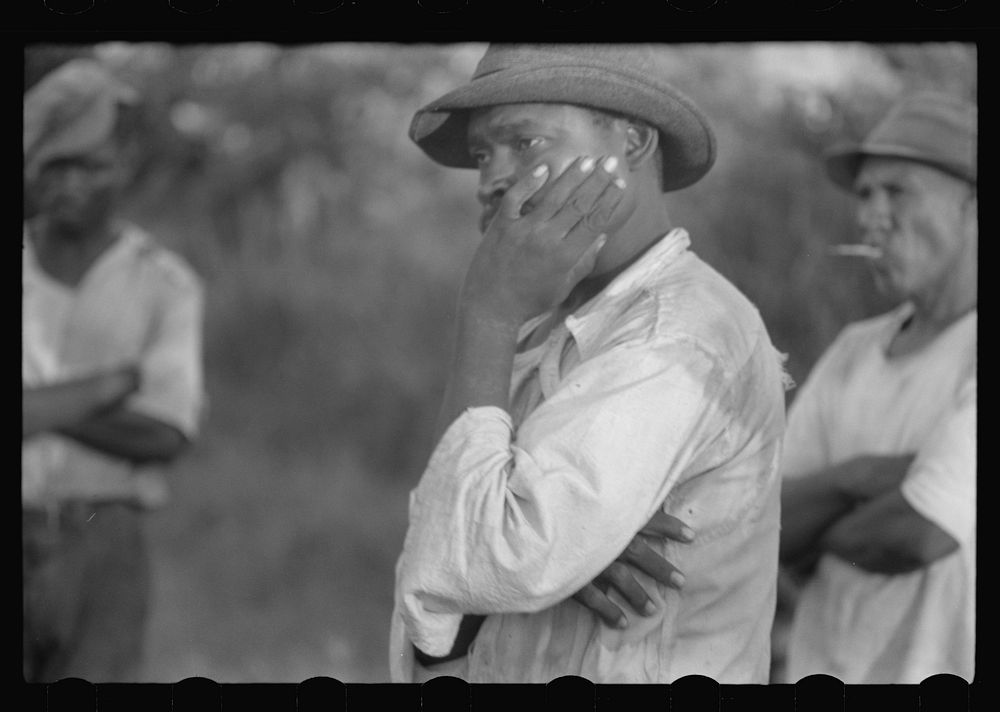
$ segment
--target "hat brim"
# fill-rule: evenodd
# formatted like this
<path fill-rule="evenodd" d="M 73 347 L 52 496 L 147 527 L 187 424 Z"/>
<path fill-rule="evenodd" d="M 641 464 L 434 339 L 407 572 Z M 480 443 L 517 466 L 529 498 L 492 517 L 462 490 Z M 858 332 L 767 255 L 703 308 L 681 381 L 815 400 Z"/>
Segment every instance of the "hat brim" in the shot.
<path fill-rule="evenodd" d="M 885 143 L 871 143 L 867 144 L 849 144 L 836 147 L 825 155 L 825 164 L 828 176 L 837 185 L 849 191 L 853 191 L 858 172 L 864 159 L 871 157 L 896 158 L 917 162 L 940 170 L 972 183 L 976 183 L 976 177 L 968 172 L 964 166 L 929 157 L 926 153 L 909 147 Z"/>
<path fill-rule="evenodd" d="M 456 168 L 476 168 L 467 148 L 467 119 L 469 110 L 503 104 L 528 103 L 561 103 L 601 109 L 643 120 L 660 130 L 663 161 L 663 188 L 665 192 L 689 186 L 705 175 L 714 163 L 716 154 L 715 139 L 707 120 L 687 98 L 668 87 L 641 82 L 630 76 L 609 73 L 606 68 L 596 69 L 581 64 L 556 67 L 507 69 L 480 77 L 432 102 L 416 113 L 410 127 L 410 136 L 430 158 L 443 165 Z"/>

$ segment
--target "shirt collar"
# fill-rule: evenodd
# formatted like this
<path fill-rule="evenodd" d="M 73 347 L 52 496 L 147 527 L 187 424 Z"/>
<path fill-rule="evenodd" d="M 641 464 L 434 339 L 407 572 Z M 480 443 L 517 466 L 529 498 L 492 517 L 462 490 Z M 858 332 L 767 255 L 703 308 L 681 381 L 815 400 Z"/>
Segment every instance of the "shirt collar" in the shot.
<path fill-rule="evenodd" d="M 143 246 L 145 241 L 143 233 L 137 229 L 130 223 L 122 221 L 117 223 L 118 237 L 99 255 L 88 269 L 87 273 L 76 287 L 69 287 L 49 276 L 42 268 L 38 260 L 32 236 L 32 227 L 26 220 L 23 224 L 22 243 L 22 277 L 42 279 L 70 292 L 79 292 L 94 275 L 138 252 Z"/>
<path fill-rule="evenodd" d="M 627 293 L 643 288 L 649 281 L 652 276 L 660 272 L 663 267 L 677 259 L 690 246 L 690 239 L 687 231 L 682 228 L 674 228 L 653 245 L 637 260 L 613 280 L 590 304 L 595 304 L 604 299 L 615 299 Z"/>
<path fill-rule="evenodd" d="M 682 228 L 674 228 L 646 251 L 639 259 L 614 278 L 605 288 L 565 320 L 565 325 L 579 345 L 592 332 L 640 295 L 665 268 L 686 253 L 690 245 L 690 235 Z"/>

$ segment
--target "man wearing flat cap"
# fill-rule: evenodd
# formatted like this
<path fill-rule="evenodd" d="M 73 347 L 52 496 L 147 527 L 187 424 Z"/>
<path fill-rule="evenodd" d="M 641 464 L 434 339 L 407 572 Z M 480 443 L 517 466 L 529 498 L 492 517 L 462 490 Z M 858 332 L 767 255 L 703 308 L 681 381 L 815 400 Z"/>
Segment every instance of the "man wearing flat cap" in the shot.
<path fill-rule="evenodd" d="M 198 278 L 180 258 L 157 244 L 144 230 L 115 218 L 116 198 L 127 179 L 132 138 L 123 111 L 138 100 L 135 92 L 116 80 L 96 61 L 78 58 L 60 66 L 27 91 L 24 100 L 24 186 L 33 216 L 24 223 L 22 274 L 22 499 L 23 511 L 24 675 L 29 682 L 52 682 L 65 677 L 80 677 L 96 683 L 138 679 L 150 580 L 141 512 L 162 505 L 166 493 L 161 466 L 174 458 L 195 435 L 202 396 L 201 351 L 202 290 Z"/>
<path fill-rule="evenodd" d="M 923 92 L 901 99 L 861 144 L 837 148 L 828 156 L 827 167 L 834 182 L 856 194 L 860 244 L 855 251 L 869 267 L 879 286 L 901 302 L 891 312 L 847 326 L 818 362 L 790 409 L 783 470 L 781 561 L 808 576 L 794 614 L 787 655 L 790 682 L 816 672 L 836 676 L 846 683 L 913 684 L 940 672 L 973 679 L 975 640 L 977 325 L 978 224 L 977 220 L 976 107 L 940 93 Z"/>
<path fill-rule="evenodd" d="M 474 682 L 545 682 L 563 675 L 578 675 L 599 683 L 660 683 L 697 673 L 728 683 L 767 682 L 770 632 L 775 602 L 779 513 L 778 462 L 784 423 L 784 369 L 755 308 L 739 291 L 693 253 L 686 230 L 671 225 L 662 194 L 689 186 L 706 174 L 716 157 L 712 129 L 694 104 L 662 79 L 655 50 L 638 46 L 492 45 L 480 62 L 471 82 L 417 111 L 409 135 L 432 159 L 448 167 L 478 169 L 482 239 L 461 287 L 454 358 L 444 398 L 437 445 L 409 502 L 410 525 L 397 569 L 390 663 L 393 681 L 419 681 L 447 673 Z M 577 593 L 603 578 L 601 588 L 623 613 L 642 600 L 646 608 L 611 627 Z M 636 565 L 634 588 L 614 573 L 617 560 L 639 562 L 643 551 L 683 572 L 683 591 L 663 571 Z M 648 539 L 645 526 L 660 514 L 684 520 L 695 532 L 685 544 L 666 527 Z"/>

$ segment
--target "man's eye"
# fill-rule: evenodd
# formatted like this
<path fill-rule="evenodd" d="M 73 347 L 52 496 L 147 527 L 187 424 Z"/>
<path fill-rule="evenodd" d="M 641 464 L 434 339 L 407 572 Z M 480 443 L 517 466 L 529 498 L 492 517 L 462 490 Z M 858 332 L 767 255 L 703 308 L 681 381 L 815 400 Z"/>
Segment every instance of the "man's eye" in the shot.
<path fill-rule="evenodd" d="M 480 166 L 487 162 L 488 156 L 485 151 L 475 151 L 470 153 L 473 162 L 478 166 Z"/>
<path fill-rule="evenodd" d="M 530 137 L 528 138 L 521 138 L 516 141 L 516 146 L 517 150 L 522 151 L 528 150 L 538 145 L 541 141 L 541 139 L 537 137 Z"/>

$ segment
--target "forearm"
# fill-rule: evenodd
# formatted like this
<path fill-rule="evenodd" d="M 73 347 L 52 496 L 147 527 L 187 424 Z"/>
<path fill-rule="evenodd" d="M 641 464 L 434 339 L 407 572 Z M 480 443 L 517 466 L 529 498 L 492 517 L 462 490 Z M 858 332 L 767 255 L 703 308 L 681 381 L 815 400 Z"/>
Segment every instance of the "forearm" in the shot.
<path fill-rule="evenodd" d="M 83 421 L 107 406 L 117 394 L 109 386 L 108 380 L 103 376 L 95 376 L 66 382 L 42 386 L 23 388 L 22 395 L 22 440 L 40 433 L 70 426 Z"/>
<path fill-rule="evenodd" d="M 456 343 L 450 375 L 446 388 L 435 440 L 440 439 L 451 423 L 467 408 L 493 406 L 506 410 L 508 406 L 511 373 L 520 321 L 504 316 L 496 316 L 482 306 L 462 304 L 456 327 Z"/>
<path fill-rule="evenodd" d="M 849 512 L 854 502 L 840 489 L 834 467 L 804 477 L 784 480 L 782 484 L 781 509 L 780 559 L 784 564 L 794 566 L 814 559 L 825 531 Z"/>
<path fill-rule="evenodd" d="M 515 321 L 488 315 L 482 310 L 463 305 L 457 324 L 457 337 L 450 379 L 447 384 L 435 438 L 439 440 L 449 426 L 468 407 L 495 406 L 506 410 L 508 405 L 510 378 L 519 326 Z M 446 656 L 438 657 L 429 656 L 418 648 L 414 648 L 417 659 L 422 665 L 431 665 L 464 656 L 475 637 L 484 619 L 482 616 L 464 615 L 455 641 L 450 652 Z"/>
<path fill-rule="evenodd" d="M 823 549 L 861 568 L 874 573 L 891 574 L 908 573 L 922 568 L 954 551 L 959 545 L 952 537 L 913 509 L 898 489 L 860 506 L 840 520 L 823 535 L 820 545 Z"/>
<path fill-rule="evenodd" d="M 101 452 L 138 463 L 146 462 L 169 461 L 178 455 L 187 443 L 186 437 L 174 427 L 144 415 L 121 408 L 98 414 L 81 421 L 59 428 L 57 432 L 78 442 Z"/>

